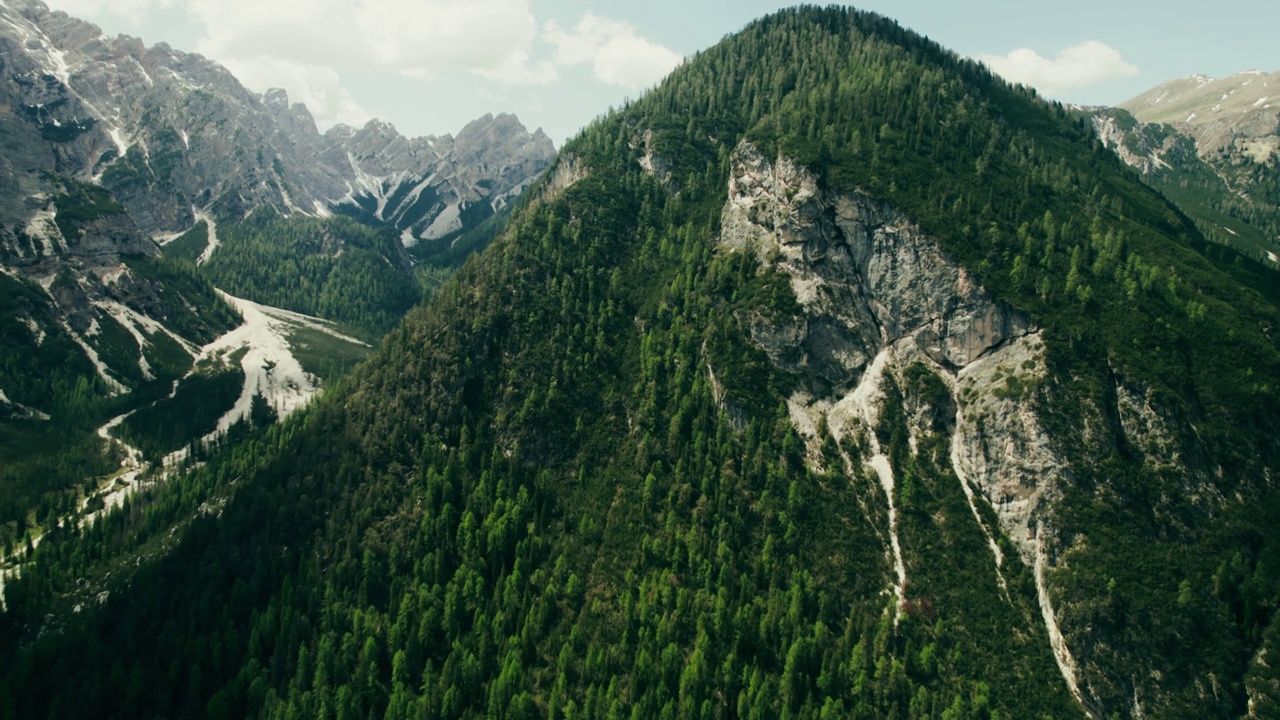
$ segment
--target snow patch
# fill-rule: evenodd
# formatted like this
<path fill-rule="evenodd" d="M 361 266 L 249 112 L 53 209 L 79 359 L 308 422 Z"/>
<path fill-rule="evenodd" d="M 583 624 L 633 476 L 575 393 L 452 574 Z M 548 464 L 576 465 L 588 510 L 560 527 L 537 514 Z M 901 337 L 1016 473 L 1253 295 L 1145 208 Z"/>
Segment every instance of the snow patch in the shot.
<path fill-rule="evenodd" d="M 444 209 L 420 235 L 425 239 L 439 239 L 462 228 L 460 204 L 451 204 Z"/>
<path fill-rule="evenodd" d="M 1268 101 L 1269 97 L 1265 96 L 1257 100 L 1253 105 L 1253 107 L 1257 107 L 1262 105 Z"/>
<path fill-rule="evenodd" d="M 66 246 L 66 242 L 56 224 L 56 206 L 50 202 L 45 208 L 38 211 L 31 217 L 24 229 L 25 233 L 30 237 L 40 241 L 45 256 L 49 257 L 57 254 L 59 245 Z"/>
<path fill-rule="evenodd" d="M 318 200 L 313 202 L 313 205 L 316 217 L 323 218 L 327 218 L 332 217 L 333 214 L 331 210 Z"/>
<path fill-rule="evenodd" d="M 207 227 L 207 243 L 205 248 L 197 260 L 197 265 L 203 265 L 210 259 L 219 242 L 216 223 L 211 216 L 201 210 L 194 213 L 197 222 L 204 221 Z"/>
<path fill-rule="evenodd" d="M 1280 256 L 1277 256 L 1275 252 L 1268 251 L 1267 254 L 1269 259 L 1274 263 L 1280 263 Z"/>
<path fill-rule="evenodd" d="M 402 245 L 406 248 L 411 248 L 417 244 L 418 238 L 414 236 L 412 228 L 406 228 L 401 233 L 400 238 Z"/>

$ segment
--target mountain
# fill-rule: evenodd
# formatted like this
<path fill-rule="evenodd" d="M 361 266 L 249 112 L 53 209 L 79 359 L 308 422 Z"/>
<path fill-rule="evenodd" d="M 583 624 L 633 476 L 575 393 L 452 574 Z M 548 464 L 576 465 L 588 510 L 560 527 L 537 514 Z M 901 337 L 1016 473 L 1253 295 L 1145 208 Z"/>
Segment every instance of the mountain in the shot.
<path fill-rule="evenodd" d="M 1280 137 L 1280 74 L 1269 75 L 1251 71 L 1216 80 L 1201 75 L 1165 83 L 1114 108 L 1091 110 L 1100 138 L 1194 218 L 1208 238 L 1274 267 L 1280 260 L 1280 170 L 1277 165 Z"/>
<path fill-rule="evenodd" d="M 1197 139 L 1201 156 L 1211 157 L 1224 151 L 1246 155 L 1259 163 L 1270 162 L 1280 149 L 1280 72 L 1269 74 L 1256 71 L 1250 71 L 1219 79 L 1199 75 L 1165 83 L 1119 105 L 1143 122 L 1171 124 L 1186 130 Z"/>
<path fill-rule="evenodd" d="M 341 124 L 318 138 L 302 137 L 298 143 L 307 145 L 310 156 L 338 172 L 346 169 L 355 173 L 337 210 L 395 226 L 405 246 L 411 248 L 421 243 L 443 245 L 507 205 L 546 168 L 555 152 L 550 140 L 540 129 L 531 136 L 513 115 L 503 114 L 496 117 L 488 114 L 466 125 L 455 137 L 406 139 L 385 123 L 372 121 L 359 131 Z"/>
<path fill-rule="evenodd" d="M 1280 306 L 1240 281 L 1191 219 L 1096 140 L 1093 124 L 879 16 L 843 8 L 779 11 L 689 60 L 652 92 L 588 126 L 514 210 L 504 231 L 388 336 L 368 363 L 313 405 L 87 528 L 52 531 L 5 593 L 0 713 L 15 717 L 176 717 L 1275 717 L 1280 693 L 1272 661 L 1280 643 L 1278 420 Z"/>
<path fill-rule="evenodd" d="M 377 120 L 359 131 L 340 126 L 321 135 L 307 110 L 278 90 L 259 95 L 246 89 L 223 67 L 203 57 L 122 36 L 108 39 L 98 28 L 32 0 L 0 2 L 0 337 L 0 545 L 20 544 L 67 519 L 93 514 L 101 503 L 119 502 L 122 486 L 131 489 L 187 453 L 188 445 L 226 435 L 237 422 L 288 414 L 358 361 L 423 296 L 423 280 L 437 283 L 492 234 L 484 221 L 500 221 L 512 199 L 544 169 L 555 151 L 543 133 L 528 133 L 513 115 L 480 118 L 454 137 L 407 139 Z M 359 205 L 373 194 L 381 201 L 373 213 Z"/>
<path fill-rule="evenodd" d="M 53 148 L 54 162 L 37 168 L 19 151 L 12 160 L 23 179 L 10 179 L 0 217 L 6 233 L 26 224 L 34 207 L 56 194 L 41 184 L 42 171 L 101 187 L 124 209 L 141 232 L 165 245 L 182 235 L 186 241 L 173 250 L 201 264 L 217 251 L 244 276 L 255 259 L 256 239 L 279 248 L 277 239 L 256 234 L 246 243 L 218 244 L 220 227 L 226 232 L 256 213 L 290 219 L 325 219 L 338 212 L 391 231 L 415 258 L 391 247 L 376 254 L 402 277 L 383 277 L 381 285 L 395 288 L 395 295 L 373 300 L 397 316 L 407 308 L 402 299 L 414 281 L 407 267 L 415 261 L 442 272 L 459 265 L 463 253 L 450 251 L 467 234 L 498 213 L 546 168 L 555 150 L 543 132 L 528 132 L 513 115 L 486 116 L 467 125 L 457 136 L 404 138 L 390 125 L 375 119 L 359 130 L 339 125 L 321 135 L 305 106 L 291 103 L 282 89 L 259 95 L 246 89 L 222 66 L 198 55 L 179 52 L 162 43 L 149 48 L 133 37 L 106 38 L 98 28 L 32 0 L 15 0 L 0 8 L 0 43 L 6 56 L 4 99 L 15 118 Z M 361 278 L 330 268 L 315 280 L 349 294 Z M 254 301 L 270 302 L 276 285 L 239 283 L 236 290 Z M 336 260 L 352 227 L 340 223 L 324 231 L 331 238 L 329 260 Z M 390 326 L 384 319 L 354 323 L 367 336 L 377 336 Z M 282 259 L 300 265 L 313 256 L 301 250 Z M 296 302 L 288 309 L 315 314 L 319 307 Z M 330 317 L 349 323 L 352 317 Z"/>
<path fill-rule="evenodd" d="M 375 120 L 359 131 L 340 125 L 321 135 L 305 106 L 291 104 L 282 89 L 259 95 L 244 88 L 225 68 L 199 55 L 180 52 L 163 43 L 148 48 L 133 37 L 106 38 L 97 27 L 48 8 L 38 0 L 12 0 L 3 10 L 0 39 L 8 53 L 6 71 L 12 75 L 10 107 L 26 114 L 46 140 L 58 143 L 58 173 L 97 182 L 114 194 L 148 235 L 185 232 L 203 211 L 221 222 L 235 221 L 264 206 L 282 215 L 303 214 L 324 216 L 340 205 L 371 200 L 376 204 L 397 194 L 419 197 L 427 188 L 434 191 L 403 225 L 421 234 L 442 212 L 452 216 L 481 201 L 500 207 L 538 174 L 554 152 L 549 139 L 539 131 L 530 135 L 512 115 L 477 120 L 454 137 L 405 139 L 389 125 Z M 401 214 L 410 209 L 393 205 Z M 437 230 L 452 224 L 447 218 Z"/>

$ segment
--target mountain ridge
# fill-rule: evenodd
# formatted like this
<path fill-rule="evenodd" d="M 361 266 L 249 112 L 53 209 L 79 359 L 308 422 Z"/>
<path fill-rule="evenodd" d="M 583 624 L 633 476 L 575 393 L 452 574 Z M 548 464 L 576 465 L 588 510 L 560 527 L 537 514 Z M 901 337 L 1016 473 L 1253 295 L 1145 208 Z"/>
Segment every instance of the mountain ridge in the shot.
<path fill-rule="evenodd" d="M 7 5 L 6 40 L 25 59 L 25 47 L 33 48 L 29 87 L 12 105 L 29 109 L 42 133 L 65 140 L 58 171 L 103 183 L 134 214 L 143 230 L 152 234 L 183 232 L 195 223 L 191 206 L 213 211 L 221 220 L 238 220 L 261 205 L 283 214 L 325 215 L 346 201 L 362 170 L 340 156 L 335 163 L 315 164 L 313 154 L 360 151 L 345 146 L 346 134 L 340 129 L 321 136 L 305 107 L 290 104 L 284 91 L 271 90 L 261 95 L 247 90 L 222 66 L 199 55 L 179 52 L 162 42 L 147 49 L 136 37 L 106 38 L 97 27 L 48 8 L 38 0 L 20 0 Z M 468 180 L 451 178 L 462 166 L 444 157 L 455 147 L 464 154 L 487 151 L 467 144 L 468 135 L 404 139 L 404 144 L 422 151 L 418 160 L 402 154 L 384 153 L 406 165 L 392 170 L 415 186 L 437 173 L 452 184 L 437 207 L 426 207 L 414 221 L 431 220 L 449 206 L 486 197 L 504 203 L 554 150 L 545 134 L 528 133 L 512 115 L 505 126 L 509 157 L 518 158 L 514 167 L 499 166 Z M 431 150 L 436 141 L 445 141 L 444 153 Z M 488 180 L 493 187 L 478 187 L 477 180 Z M 387 129 L 391 126 L 375 120 L 373 127 Z M 389 146 L 400 136 L 392 130 Z M 430 162 L 438 154 L 443 164 Z"/>

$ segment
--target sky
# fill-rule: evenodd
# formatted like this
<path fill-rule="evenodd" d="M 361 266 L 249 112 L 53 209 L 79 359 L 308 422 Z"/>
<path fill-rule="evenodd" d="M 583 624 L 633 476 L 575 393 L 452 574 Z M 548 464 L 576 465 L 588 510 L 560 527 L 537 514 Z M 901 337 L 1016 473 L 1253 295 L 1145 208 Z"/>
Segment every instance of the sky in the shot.
<path fill-rule="evenodd" d="M 358 126 L 377 116 L 409 136 L 454 134 L 471 120 L 487 113 L 514 112 L 530 130 L 541 126 L 558 146 L 597 116 L 652 87 L 685 58 L 736 31 L 755 18 L 792 4 L 767 0 L 659 0 L 641 3 L 609 0 L 46 0 L 50 6 L 95 23 L 110 35 L 123 33 L 221 61 L 252 91 L 286 88 L 292 101 L 305 103 L 322 131 L 339 122 Z M 1280 3 L 1275 0 L 1162 1 L 1155 10 L 1150 3 L 1090 0 L 1044 3 L 1025 0 L 866 0 L 857 7 L 879 12 L 965 56 L 981 59 L 1006 78 L 1031 85 L 1048 97 L 1079 104 L 1117 104 L 1167 80 L 1197 74 L 1220 77 L 1251 69 L 1280 71 L 1280 45 L 1273 40 L 1280 23 Z"/>

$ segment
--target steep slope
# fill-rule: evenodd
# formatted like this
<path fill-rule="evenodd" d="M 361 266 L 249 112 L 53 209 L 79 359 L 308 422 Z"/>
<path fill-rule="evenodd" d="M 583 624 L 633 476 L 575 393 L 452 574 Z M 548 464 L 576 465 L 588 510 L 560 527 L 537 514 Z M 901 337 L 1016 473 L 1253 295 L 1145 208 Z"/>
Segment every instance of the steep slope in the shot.
<path fill-rule="evenodd" d="M 497 240 L 392 333 L 362 372 L 306 412 L 83 533 L 55 533 L 36 549 L 37 564 L 7 588 L 5 621 L 0 712 L 23 717 L 291 717 L 1267 717 L 1276 708 L 1277 494 L 1280 309 L 1229 276 L 1194 225 L 1094 139 L 1091 125 L 1006 85 L 985 69 L 870 13 L 808 8 L 773 14 L 686 63 L 651 94 L 596 123 L 570 144 Z"/>
<path fill-rule="evenodd" d="M 417 255 L 426 258 L 448 247 L 449 242 L 508 204 L 542 173 L 554 156 L 554 145 L 540 129 L 530 135 L 514 115 L 502 114 L 496 117 L 487 114 L 464 127 L 455 138 L 451 136 L 406 139 L 387 124 L 373 121 L 359 130 L 339 125 L 316 139 L 302 139 L 312 148 L 309 153 L 338 173 L 344 168 L 356 177 L 336 207 L 337 211 L 395 227 L 406 247 L 417 248 Z"/>
<path fill-rule="evenodd" d="M 1198 140 L 1201 156 L 1212 157 L 1225 151 L 1247 155 L 1260 164 L 1270 161 L 1280 148 L 1280 72 L 1269 74 L 1256 71 L 1249 71 L 1219 79 L 1202 76 L 1195 76 L 1165 83 L 1119 105 L 1143 122 L 1170 124 L 1189 131 Z"/>
<path fill-rule="evenodd" d="M 237 394 L 261 368 L 240 372 L 228 347 L 221 357 L 205 357 L 204 349 L 242 323 L 241 314 L 223 301 L 199 270 L 167 259 L 150 236 L 159 228 L 188 225 L 195 199 L 183 194 L 206 182 L 214 189 L 225 188 L 227 173 L 253 177 L 227 142 L 264 140 L 271 130 L 253 119 L 254 98 L 217 65 L 123 38 L 107 41 L 96 28 L 34 3 L 14 2 L 0 5 L 0 337 L 0 546 L 20 545 L 62 521 L 85 516 L 140 475 L 143 457 L 153 461 L 206 435 L 235 409 Z M 186 121 L 200 98 L 217 106 L 217 131 L 229 133 L 199 153 L 161 152 L 179 127 L 186 147 L 195 126 L 164 124 L 170 110 Z M 376 308 L 384 331 L 419 297 L 402 250 L 392 247 L 399 303 Z M 308 369 L 328 375 L 368 349 L 363 343 L 323 343 L 336 352 L 333 360 L 307 358 Z M 173 171 L 160 182 L 112 182 L 130 162 L 151 172 L 163 165 Z M 315 392 L 317 376 L 298 373 L 288 394 Z M 291 409 L 276 385 L 266 383 L 263 395 L 280 413 Z M 145 424 L 139 421 L 166 408 L 169 422 Z M 227 156 L 219 170 L 199 169 L 221 154 Z M 226 392 L 201 397 L 209 382 Z M 229 131 L 236 122 L 252 126 Z"/>
<path fill-rule="evenodd" d="M 1280 148 L 1280 76 L 1250 71 L 1218 80 L 1200 76 L 1165 83 L 1113 109 L 1094 110 L 1099 137 L 1193 217 L 1208 238 L 1239 251 L 1249 258 L 1275 265 L 1280 251 L 1280 172 L 1277 153 Z"/>

